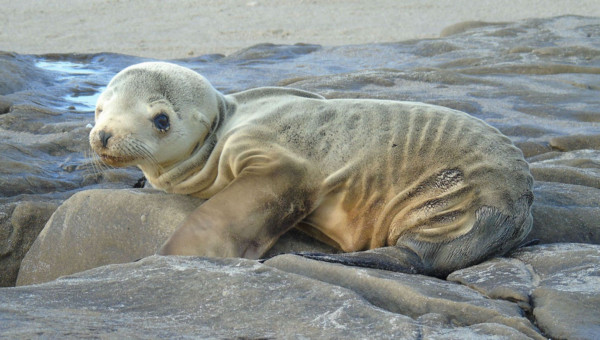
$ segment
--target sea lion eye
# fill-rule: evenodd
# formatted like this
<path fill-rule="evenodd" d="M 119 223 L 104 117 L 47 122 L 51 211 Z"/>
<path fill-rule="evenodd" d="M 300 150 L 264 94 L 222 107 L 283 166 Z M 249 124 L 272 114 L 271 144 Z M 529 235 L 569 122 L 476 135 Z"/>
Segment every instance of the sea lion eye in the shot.
<path fill-rule="evenodd" d="M 169 118 L 166 114 L 162 113 L 156 115 L 153 120 L 155 126 L 159 131 L 164 132 L 168 131 L 170 126 L 169 119 Z"/>

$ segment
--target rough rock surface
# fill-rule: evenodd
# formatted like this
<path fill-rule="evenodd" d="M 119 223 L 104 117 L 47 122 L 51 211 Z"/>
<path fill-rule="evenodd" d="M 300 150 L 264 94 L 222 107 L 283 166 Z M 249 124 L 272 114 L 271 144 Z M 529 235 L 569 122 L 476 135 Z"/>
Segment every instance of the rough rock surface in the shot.
<path fill-rule="evenodd" d="M 48 226 L 39 235 L 21 264 L 20 274 L 17 280 L 17 285 L 31 284 L 49 281 L 61 276 L 78 272 L 108 264 L 130 262 L 153 254 L 196 205 L 203 201 L 188 196 L 180 195 L 169 195 L 154 191 L 154 195 L 143 191 L 125 190 L 92 190 L 80 192 L 74 195 L 56 210 L 48 222 Z"/>
<path fill-rule="evenodd" d="M 539 326 L 554 338 L 580 339 L 595 338 L 600 334 L 600 283 L 600 258 L 599 247 L 594 245 L 574 244 L 566 245 L 550 245 L 515 254 L 516 258 L 532 266 L 540 281 L 534 288 L 532 293 L 533 315 Z"/>
<path fill-rule="evenodd" d="M 97 189 L 80 192 L 74 195 L 58 208 L 33 244 L 22 262 L 17 281 L 17 285 L 35 284 L 50 281 L 62 276 L 109 264 L 131 262 L 154 254 L 189 213 L 204 201 L 190 196 L 168 194 L 150 189 L 123 189 L 119 190 Z M 298 251 L 333 251 L 333 249 L 309 238 L 298 231 L 280 239 L 267 255 Z"/>
<path fill-rule="evenodd" d="M 20 263 L 47 221 L 58 206 L 58 202 L 47 202 L 23 201 L 17 203 L 0 205 L 0 269 L 0 286 L 9 286 L 14 284 L 16 278 L 20 267 Z"/>
<path fill-rule="evenodd" d="M 251 260 L 152 256 L 133 263 L 104 266 L 39 285 L 0 289 L 0 335 L 7 337 L 39 337 L 58 338 L 103 337 L 182 338 L 196 336 L 214 338 L 325 338 L 478 339 L 482 338 L 539 339 L 545 338 L 593 339 L 598 333 L 600 316 L 597 308 L 600 297 L 600 246 L 580 244 L 555 244 L 523 248 L 507 258 L 495 259 L 470 268 L 452 273 L 447 281 L 429 277 L 323 263 L 292 255 L 278 255 L 262 264 Z"/>
<path fill-rule="evenodd" d="M 535 201 L 532 210 L 532 214 L 534 218 L 534 227 L 526 240 L 538 239 L 543 243 L 566 242 L 572 242 L 600 244 L 600 189 L 583 186 L 549 182 L 536 182 L 534 186 Z"/>
<path fill-rule="evenodd" d="M 493 299 L 500 299 L 518 302 L 525 312 L 530 314 L 545 334 L 553 338 L 584 339 L 595 339 L 600 333 L 600 261 L 600 245 L 572 244 L 556 244 L 530 247 L 516 251 L 508 258 L 499 258 L 452 273 L 446 279 L 464 284 Z"/>
<path fill-rule="evenodd" d="M 598 330 L 600 298 L 600 246 L 573 243 L 536 246 L 516 251 L 509 257 L 496 259 L 452 273 L 446 281 L 418 275 L 410 275 L 367 269 L 361 269 L 314 261 L 291 255 L 276 256 L 266 261 L 266 265 L 333 285 L 354 291 L 375 307 L 413 319 L 405 326 L 419 334 L 435 337 L 444 334 L 499 335 L 536 337 L 536 326 L 540 327 L 544 335 L 561 338 L 591 338 Z M 112 263 L 127 263 L 153 254 L 172 231 L 202 200 L 180 195 L 171 195 L 147 189 L 127 190 L 88 190 L 74 195 L 57 210 L 23 261 L 17 284 L 22 285 L 41 283 L 66 275 Z M 267 256 L 303 250 L 331 251 L 331 249 L 296 232 L 283 237 Z M 103 270 L 104 275 L 128 276 L 127 272 L 135 263 L 118 267 L 110 266 Z M 252 261 L 222 262 L 215 260 L 201 260 L 220 263 L 224 272 L 241 263 L 248 264 Z M 171 262 L 155 256 L 150 263 L 172 266 Z M 219 333 L 214 336 L 240 336 L 241 333 Z M 265 294 L 262 299 L 271 299 L 270 292 L 258 292 L 252 294 Z M 259 336 L 281 336 L 283 334 L 266 332 Z M 113 274 L 110 268 L 119 268 L 120 274 Z M 144 334 L 145 330 L 133 327 L 133 331 Z M 391 328 L 389 333 L 382 333 L 392 337 L 396 332 Z M 303 329 L 299 334 L 317 334 Z M 294 281 L 294 277 L 284 277 L 283 281 Z M 132 325 L 120 325 L 124 331 Z M 465 286 L 454 284 L 447 281 L 461 282 Z M 58 280 L 54 285 L 71 281 Z M 156 274 L 147 274 L 150 281 Z M 333 337 L 345 334 L 333 332 Z M 341 307 L 328 306 L 334 311 Z M 202 267 L 204 262 L 200 262 L 194 266 Z M 535 322 L 530 324 L 527 316 Z M 111 277 L 102 277 L 110 282 Z M 201 327 L 192 331 L 203 331 Z"/>

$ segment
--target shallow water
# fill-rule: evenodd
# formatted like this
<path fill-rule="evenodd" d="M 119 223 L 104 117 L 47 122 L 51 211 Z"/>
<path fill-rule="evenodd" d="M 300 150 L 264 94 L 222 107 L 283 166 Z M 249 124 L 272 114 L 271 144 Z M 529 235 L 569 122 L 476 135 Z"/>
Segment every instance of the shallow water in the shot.
<path fill-rule="evenodd" d="M 212 55 L 172 61 L 196 70 L 205 76 L 222 92 L 229 93 L 259 86 L 289 86 L 317 92 L 329 98 L 355 97 L 418 101 L 447 106 L 467 112 L 493 125 L 511 138 L 525 152 L 537 180 L 586 187 L 591 194 L 589 204 L 593 208 L 598 206 L 600 181 L 600 18 L 560 17 L 555 19 L 532 20 L 509 24 L 459 25 L 445 31 L 452 33 L 442 38 L 381 44 L 326 47 L 315 45 L 257 45 L 228 56 Z M 77 55 L 30 55 L 0 54 L 0 203 L 49 198 L 63 199 L 80 189 L 96 187 L 131 187 L 142 174 L 136 169 L 96 169 L 91 162 L 87 137 L 97 96 L 115 73 L 125 67 L 149 59 L 113 54 Z"/>
<path fill-rule="evenodd" d="M 80 111 L 93 111 L 98 97 L 105 87 L 94 86 L 95 83 L 90 84 L 90 78 L 97 74 L 105 73 L 88 63 L 80 63 L 68 61 L 52 60 L 45 58 L 41 58 L 35 63 L 35 67 L 56 73 L 56 78 L 57 82 L 70 84 L 75 83 L 75 90 L 70 94 L 63 96 L 61 102 L 71 104 L 68 109 Z M 55 108 L 60 110 L 61 106 Z M 85 86 L 87 80 L 88 86 Z M 82 80 L 77 79 L 82 77 Z"/>

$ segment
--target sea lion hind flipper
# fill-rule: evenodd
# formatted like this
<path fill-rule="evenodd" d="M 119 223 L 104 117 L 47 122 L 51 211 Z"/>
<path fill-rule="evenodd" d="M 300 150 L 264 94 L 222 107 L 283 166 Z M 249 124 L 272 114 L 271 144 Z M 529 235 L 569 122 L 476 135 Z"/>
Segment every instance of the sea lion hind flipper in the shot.
<path fill-rule="evenodd" d="M 365 251 L 337 254 L 315 253 L 305 252 L 307 253 L 294 253 L 305 258 L 332 263 L 337 263 L 350 266 L 378 269 L 398 272 L 415 274 L 424 272 L 423 264 L 417 254 L 408 248 L 395 246 L 389 246 Z"/>
<path fill-rule="evenodd" d="M 517 249 L 533 246 L 538 245 L 542 242 L 541 241 L 540 239 L 533 239 L 525 241 L 518 246 Z"/>
<path fill-rule="evenodd" d="M 419 241 L 411 234 L 403 235 L 397 242 L 397 246 L 405 246 L 415 250 L 423 261 L 426 270 L 423 274 L 444 278 L 453 271 L 480 263 L 496 256 L 502 256 L 515 249 L 521 244 L 530 231 L 533 223 L 531 212 L 532 195 L 528 193 L 519 198 L 513 208 L 513 214 L 509 215 L 504 214 L 497 208 L 486 206 L 481 207 L 476 213 L 476 220 L 472 229 L 466 234 L 446 242 L 439 243 Z"/>

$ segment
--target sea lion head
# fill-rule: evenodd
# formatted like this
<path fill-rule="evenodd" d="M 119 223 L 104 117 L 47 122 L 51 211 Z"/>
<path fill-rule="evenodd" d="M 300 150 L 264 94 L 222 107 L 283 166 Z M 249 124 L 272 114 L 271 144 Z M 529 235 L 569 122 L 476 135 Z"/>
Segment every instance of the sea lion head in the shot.
<path fill-rule="evenodd" d="M 196 150 L 201 147 L 213 127 L 219 113 L 219 94 L 205 78 L 190 69 L 173 64 L 161 62 L 148 62 L 131 66 L 118 73 L 110 82 L 98 99 L 95 112 L 95 125 L 89 135 L 90 146 L 105 164 L 119 167 L 137 165 L 148 176 L 157 176 L 188 158 Z"/>

